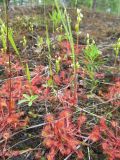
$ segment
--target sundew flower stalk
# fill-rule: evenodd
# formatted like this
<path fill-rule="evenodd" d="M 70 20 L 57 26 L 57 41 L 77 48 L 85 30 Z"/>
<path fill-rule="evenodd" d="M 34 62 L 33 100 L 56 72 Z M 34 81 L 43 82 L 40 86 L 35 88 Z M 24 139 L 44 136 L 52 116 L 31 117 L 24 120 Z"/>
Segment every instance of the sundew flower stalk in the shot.
<path fill-rule="evenodd" d="M 78 45 L 79 41 L 80 29 L 80 24 L 82 20 L 83 16 L 82 12 L 81 14 L 81 9 L 77 9 L 77 21 L 75 27 L 75 29 L 77 37 L 77 49 L 78 51 L 78 46 L 79 44 Z"/>
<path fill-rule="evenodd" d="M 64 9 L 64 13 L 60 10 L 57 0 L 55 0 L 56 7 L 60 16 L 61 16 L 61 20 L 65 31 L 65 33 L 69 41 L 71 49 L 71 53 L 72 63 L 74 74 L 73 72 L 74 82 L 74 92 L 75 98 L 77 101 L 77 82 L 76 67 L 76 59 L 74 47 L 74 42 L 72 32 L 71 25 L 71 21 L 70 17 L 67 12 L 65 7 Z"/>

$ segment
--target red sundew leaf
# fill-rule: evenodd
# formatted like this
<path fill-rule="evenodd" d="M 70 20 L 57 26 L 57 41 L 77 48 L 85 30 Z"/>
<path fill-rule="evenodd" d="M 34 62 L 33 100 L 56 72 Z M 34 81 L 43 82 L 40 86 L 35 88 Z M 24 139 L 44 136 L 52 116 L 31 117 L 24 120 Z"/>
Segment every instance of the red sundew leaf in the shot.
<path fill-rule="evenodd" d="M 61 71 L 60 74 L 60 78 L 65 79 L 65 75 L 66 75 L 65 71 Z"/>
<path fill-rule="evenodd" d="M 96 73 L 95 76 L 95 78 L 102 79 L 106 76 L 105 75 L 104 73 Z"/>
<path fill-rule="evenodd" d="M 119 100 L 113 103 L 115 107 L 116 106 L 120 106 L 120 101 Z"/>
<path fill-rule="evenodd" d="M 116 158 L 120 158 L 120 150 L 119 149 L 119 153 L 114 154 L 116 155 Z"/>
<path fill-rule="evenodd" d="M 55 160 L 55 157 L 53 155 L 49 154 L 48 156 L 47 154 L 47 160 Z"/>
<path fill-rule="evenodd" d="M 82 50 L 83 46 L 81 45 L 79 45 L 75 44 L 74 46 L 75 52 L 76 54 L 80 54 Z"/>
<path fill-rule="evenodd" d="M 5 99 L 1 98 L 3 99 L 0 99 L 0 105 L 3 107 L 1 108 L 7 107 L 7 103 Z"/>
<path fill-rule="evenodd" d="M 58 85 L 60 85 L 61 81 L 59 76 L 57 75 L 55 75 L 54 78 L 55 83 Z"/>
<path fill-rule="evenodd" d="M 72 113 L 70 109 L 67 109 L 63 111 L 59 114 L 60 119 L 61 118 L 66 118 L 71 117 L 71 113 Z"/>
<path fill-rule="evenodd" d="M 45 66 L 41 65 L 40 66 L 36 66 L 34 70 L 36 74 L 41 73 L 45 70 Z"/>
<path fill-rule="evenodd" d="M 57 143 L 53 140 L 55 139 L 47 138 L 43 141 L 43 145 L 44 144 L 49 148 L 54 148 L 52 147 L 56 145 L 53 144 Z"/>
<path fill-rule="evenodd" d="M 102 144 L 103 152 L 109 156 L 109 158 L 110 158 L 114 160 L 115 156 L 115 151 L 112 147 L 111 149 L 108 142 L 103 142 Z"/>
<path fill-rule="evenodd" d="M 50 89 L 49 88 L 45 88 L 43 92 L 44 92 L 44 96 L 47 97 L 50 92 Z"/>
<path fill-rule="evenodd" d="M 56 150 L 55 148 L 51 148 L 51 149 L 48 155 L 47 156 L 47 160 L 55 160 Z"/>
<path fill-rule="evenodd" d="M 74 106 L 75 104 L 76 106 L 77 100 L 74 96 L 73 96 L 71 96 L 69 100 L 69 103 Z"/>
<path fill-rule="evenodd" d="M 16 113 L 12 114 L 7 118 L 7 122 L 8 124 L 12 124 L 16 126 L 17 122 L 19 125 L 19 118 L 24 115 L 24 112 L 19 112 L 21 113 Z"/>
<path fill-rule="evenodd" d="M 21 154 L 20 151 L 12 151 L 12 153 L 11 153 L 13 157 L 16 157 L 20 155 Z"/>
<path fill-rule="evenodd" d="M 107 126 L 104 118 L 101 118 L 100 121 L 100 129 L 101 131 L 105 131 L 109 128 Z"/>
<path fill-rule="evenodd" d="M 33 94 L 40 94 L 41 93 L 41 89 L 36 86 L 33 86 L 31 87 L 33 92 L 35 93 Z"/>
<path fill-rule="evenodd" d="M 58 121 L 61 123 L 61 127 L 65 127 L 63 128 L 69 127 L 69 126 L 71 123 L 71 110 L 68 109 L 63 111 L 59 114 L 59 118 L 62 119 Z M 60 124 L 59 125 L 60 127 Z"/>
<path fill-rule="evenodd" d="M 100 138 L 100 128 L 97 126 L 95 126 L 92 131 L 89 135 L 89 139 L 93 141 L 94 142 L 98 141 Z"/>
<path fill-rule="evenodd" d="M 10 133 L 9 132 L 5 132 L 3 135 L 3 137 L 6 141 L 7 140 L 10 138 Z"/>
<path fill-rule="evenodd" d="M 15 115 L 13 116 L 9 116 L 7 119 L 7 123 L 9 124 L 14 123 L 18 121 L 18 119 Z"/>
<path fill-rule="evenodd" d="M 119 159 L 120 157 L 120 144 L 119 129 L 118 131 L 114 133 L 112 129 L 114 128 L 110 129 L 109 127 L 108 130 L 105 132 L 106 134 L 105 138 L 102 140 L 102 144 L 103 152 L 108 155 L 109 159 L 114 159 L 112 160 Z M 112 124 L 115 125 L 117 124 Z"/>
<path fill-rule="evenodd" d="M 66 65 L 71 66 L 72 62 L 72 60 L 71 59 L 67 59 L 65 62 Z M 69 68 L 69 72 L 71 70 L 73 70 Z"/>
<path fill-rule="evenodd" d="M 71 140 L 68 138 L 70 137 L 66 138 L 66 142 L 68 143 L 68 147 L 69 146 L 73 149 L 71 150 L 76 150 L 76 148 L 80 143 L 81 142 L 74 138 L 71 138 Z"/>
<path fill-rule="evenodd" d="M 67 84 L 66 85 L 71 81 L 69 79 L 65 79 L 63 82 L 63 84 Z"/>
<path fill-rule="evenodd" d="M 0 151 L 0 157 L 16 157 L 22 153 L 19 151 L 5 151 L 7 150 L 3 151 L 2 154 Z"/>
<path fill-rule="evenodd" d="M 48 122 L 53 122 L 54 120 L 54 116 L 53 115 L 49 113 L 49 115 L 48 113 L 45 117 L 45 120 Z"/>
<path fill-rule="evenodd" d="M 17 61 L 15 64 L 12 64 L 12 69 L 13 69 L 18 72 L 22 70 L 24 68 L 21 66 L 20 65 Z"/>
<path fill-rule="evenodd" d="M 57 122 L 54 126 L 54 131 L 53 131 L 55 136 L 57 137 L 55 138 L 58 138 L 60 134 L 60 131 L 63 127 L 63 125 L 64 124 L 60 123 Z M 59 128 L 60 126 L 61 128 L 61 129 Z M 64 123 L 64 122 L 63 121 L 63 123 Z M 58 147 L 58 146 L 57 145 L 57 147 Z"/>
<path fill-rule="evenodd" d="M 103 150 L 104 150 L 108 149 L 108 145 L 105 141 L 103 144 L 102 142 L 102 146 Z"/>
<path fill-rule="evenodd" d="M 65 126 L 65 120 L 63 119 L 58 120 L 55 124 L 55 128 L 54 129 L 55 133 L 58 133 L 59 128 L 64 128 Z"/>
<path fill-rule="evenodd" d="M 42 131 L 41 135 L 43 136 L 41 137 L 48 138 L 46 137 L 51 136 L 52 138 L 53 134 L 52 133 L 54 132 L 51 130 L 51 126 L 50 125 L 46 125 Z M 51 135 L 52 134 L 52 137 Z"/>
<path fill-rule="evenodd" d="M 60 145 L 59 149 L 62 155 L 67 155 L 71 153 L 72 152 L 70 148 L 69 148 L 64 145 Z"/>
<path fill-rule="evenodd" d="M 51 127 L 51 125 L 46 125 L 43 129 L 41 134 L 43 138 L 50 138 L 54 136 L 54 132 Z"/>
<path fill-rule="evenodd" d="M 77 70 L 78 74 L 81 74 L 79 75 L 83 78 L 85 78 L 86 74 L 84 70 L 80 68 L 79 70 L 78 68 L 78 72 Z"/>
<path fill-rule="evenodd" d="M 84 157 L 83 153 L 81 152 L 83 151 L 78 151 L 76 152 L 79 160 L 82 160 Z"/>
<path fill-rule="evenodd" d="M 120 96 L 120 79 L 118 79 L 115 81 L 115 85 L 114 86 L 110 86 L 108 89 L 108 93 L 106 95 L 105 93 L 105 98 L 109 100 L 110 99 L 116 98 L 116 100 L 110 102 L 116 107 L 119 107 L 120 105 L 119 94 Z"/>
<path fill-rule="evenodd" d="M 84 124 L 87 119 L 86 116 L 82 115 L 81 114 L 78 118 L 77 123 L 79 128 Z"/>
<path fill-rule="evenodd" d="M 60 44 L 61 48 L 65 51 L 64 52 L 66 51 L 68 54 L 71 53 L 71 47 L 69 41 L 65 40 L 61 42 Z"/>
<path fill-rule="evenodd" d="M 70 106 L 74 106 L 77 102 L 77 100 L 73 92 L 70 91 L 72 90 L 67 89 L 63 92 L 65 93 L 58 96 L 58 97 L 61 103 L 66 103 L 70 105 Z"/>
<path fill-rule="evenodd" d="M 114 128 L 118 126 L 118 122 L 114 121 L 111 121 L 112 128 L 113 126 Z"/>
<path fill-rule="evenodd" d="M 41 83 L 42 77 L 40 75 L 36 75 L 32 80 L 32 85 L 36 85 Z"/>
<path fill-rule="evenodd" d="M 59 113 L 57 120 L 56 120 L 54 116 L 52 114 L 52 118 L 54 121 L 54 123 L 50 123 L 45 125 L 47 126 L 43 128 L 42 135 L 44 139 L 43 143 L 44 143 L 47 148 L 51 150 L 52 148 L 53 150 L 53 154 L 49 153 L 47 157 L 47 158 L 51 159 L 55 159 L 54 158 L 56 154 L 56 151 L 60 151 L 61 154 L 66 156 L 71 153 L 74 152 L 77 154 L 77 147 L 80 143 L 79 139 L 77 139 L 76 134 L 78 133 L 77 126 L 78 125 L 73 124 L 72 119 L 72 115 L 70 114 L 74 113 L 69 109 L 66 109 Z M 80 152 L 79 155 L 80 153 L 79 157 L 81 157 L 82 156 Z M 50 117 L 50 122 L 51 120 L 51 115 Z"/>
<path fill-rule="evenodd" d="M 42 158 L 42 154 L 41 151 L 37 151 L 35 154 L 35 160 L 40 160 Z"/>
<path fill-rule="evenodd" d="M 12 98 L 9 105 L 10 111 L 11 111 L 15 109 L 15 102 Z"/>
<path fill-rule="evenodd" d="M 25 127 L 29 122 L 29 117 L 26 117 L 23 121 L 19 123 L 20 128 L 21 127 Z"/>

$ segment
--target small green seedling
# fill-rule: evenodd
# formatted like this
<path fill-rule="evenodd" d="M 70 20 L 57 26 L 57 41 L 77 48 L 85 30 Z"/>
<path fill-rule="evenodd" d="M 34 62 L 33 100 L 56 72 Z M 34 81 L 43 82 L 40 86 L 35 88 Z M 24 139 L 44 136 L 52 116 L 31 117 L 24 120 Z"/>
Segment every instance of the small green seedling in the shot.
<path fill-rule="evenodd" d="M 114 65 L 116 65 L 117 60 L 120 53 L 120 37 L 115 44 L 113 46 L 115 53 L 115 60 Z"/>
<path fill-rule="evenodd" d="M 23 37 L 22 41 L 20 41 L 25 49 L 26 45 L 27 47 L 27 41 L 26 36 L 23 36 Z"/>
<path fill-rule="evenodd" d="M 42 46 L 44 42 L 42 37 L 38 36 L 37 39 L 37 47 L 41 47 Z"/>
<path fill-rule="evenodd" d="M 30 70 L 28 64 L 26 64 L 26 66 L 25 71 L 28 82 L 31 83 L 31 79 Z"/>
<path fill-rule="evenodd" d="M 60 64 L 61 58 L 59 56 L 57 60 L 56 58 L 55 64 L 56 72 L 59 73 L 60 69 Z"/>
<path fill-rule="evenodd" d="M 29 24 L 29 32 L 30 30 L 32 34 L 33 33 L 34 27 L 33 28 L 33 23 L 31 21 Z"/>
<path fill-rule="evenodd" d="M 28 106 L 32 106 L 33 102 L 38 98 L 38 95 L 30 95 L 30 96 L 27 94 L 23 94 L 24 99 L 21 100 L 17 103 L 19 104 L 28 103 Z"/>

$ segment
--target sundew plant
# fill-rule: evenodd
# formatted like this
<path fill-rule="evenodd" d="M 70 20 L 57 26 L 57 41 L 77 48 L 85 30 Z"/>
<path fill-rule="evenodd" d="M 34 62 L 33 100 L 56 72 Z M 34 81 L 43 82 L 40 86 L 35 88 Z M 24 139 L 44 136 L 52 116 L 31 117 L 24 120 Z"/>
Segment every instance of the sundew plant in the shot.
<path fill-rule="evenodd" d="M 6 0 L 1 8 L 0 29 L 0 160 L 16 160 L 23 159 L 28 160 L 32 159 L 37 160 L 91 160 L 116 160 L 120 159 L 120 128 L 119 123 L 120 111 L 120 54 L 119 17 L 104 13 L 96 12 L 97 7 L 102 1 L 92 0 L 88 2 L 88 0 L 83 1 L 79 0 L 67 1 L 54 0 L 54 2 L 48 0 L 41 2 L 37 1 L 18 1 L 23 5 L 14 6 L 12 1 Z M 105 0 L 104 3 L 111 4 L 115 4 L 115 0 L 111 2 Z M 87 3 L 88 8 L 80 6 Z M 29 2 L 29 6 L 26 6 L 24 2 Z"/>

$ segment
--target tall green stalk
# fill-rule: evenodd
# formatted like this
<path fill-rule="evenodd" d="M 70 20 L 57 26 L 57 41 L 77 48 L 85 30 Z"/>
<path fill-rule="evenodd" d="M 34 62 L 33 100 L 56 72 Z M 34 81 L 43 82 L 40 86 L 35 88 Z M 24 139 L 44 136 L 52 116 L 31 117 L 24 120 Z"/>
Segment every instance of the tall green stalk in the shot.
<path fill-rule="evenodd" d="M 71 49 L 71 55 L 74 68 L 74 74 L 76 71 L 76 62 L 75 58 L 74 43 L 72 33 L 71 25 L 71 21 L 69 15 L 67 13 L 66 8 L 64 8 L 64 13 L 60 10 L 57 0 L 55 0 L 55 2 L 59 15 L 60 13 L 62 23 L 65 30 L 66 35 L 70 43 Z"/>
<path fill-rule="evenodd" d="M 48 56 L 49 68 L 50 78 L 49 82 L 48 82 L 50 86 L 53 86 L 53 75 L 52 69 L 52 65 L 51 61 L 52 63 L 51 52 L 51 43 L 48 32 L 48 28 L 46 24 L 46 42 L 48 49 Z"/>
<path fill-rule="evenodd" d="M 12 104 L 12 83 L 11 76 L 12 78 L 11 64 L 11 53 L 9 51 L 9 24 L 8 9 L 8 0 L 5 0 L 5 11 L 6 25 L 6 54 L 8 54 L 9 58 L 9 77 L 8 81 L 9 87 L 9 99 L 8 114 L 10 115 L 11 114 Z"/>
<path fill-rule="evenodd" d="M 60 9 L 58 3 L 58 2 L 59 1 L 55 0 L 55 4 L 59 14 L 61 17 L 61 21 L 63 25 L 65 32 L 66 35 L 71 47 L 71 52 L 72 62 L 73 68 L 74 74 L 73 72 L 74 82 L 74 93 L 76 100 L 77 98 L 77 81 L 76 66 L 76 59 L 74 47 L 74 42 L 72 33 L 71 24 L 71 20 L 66 10 L 66 8 L 64 8 L 64 14 Z"/>

